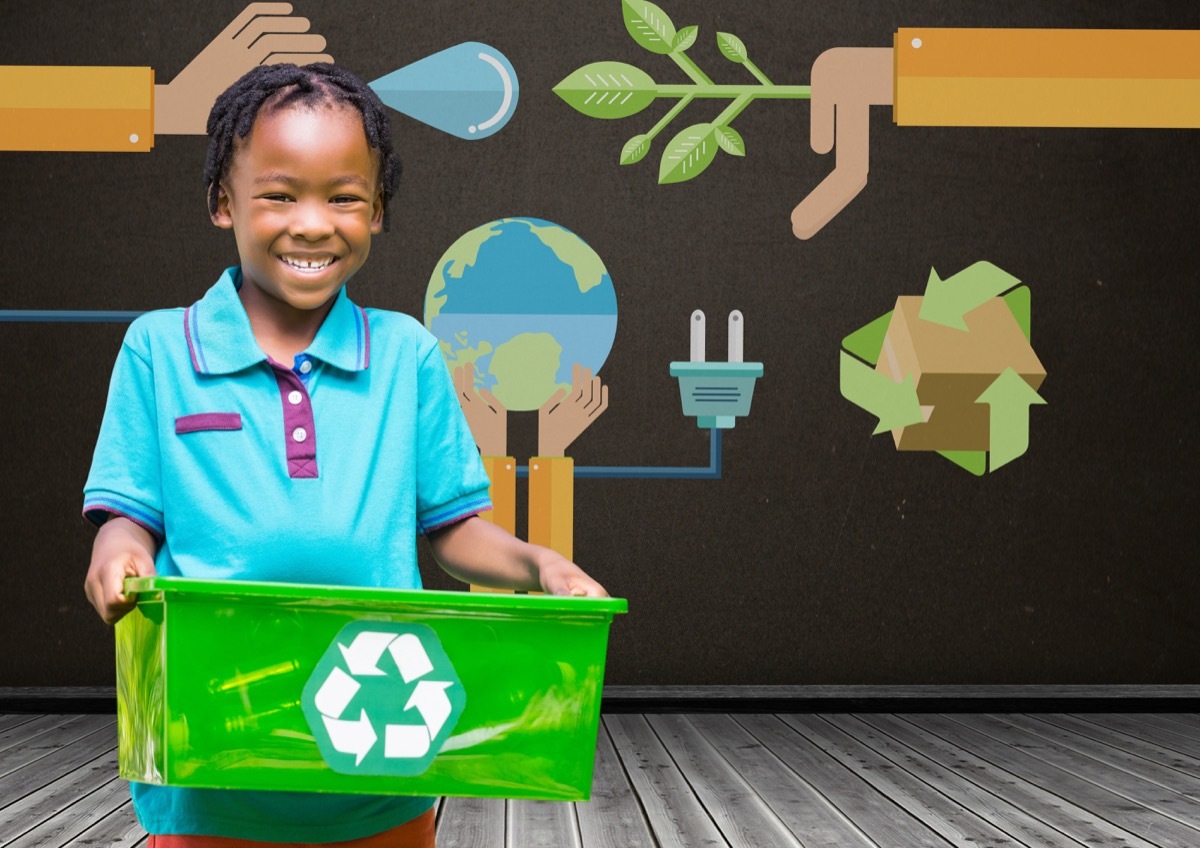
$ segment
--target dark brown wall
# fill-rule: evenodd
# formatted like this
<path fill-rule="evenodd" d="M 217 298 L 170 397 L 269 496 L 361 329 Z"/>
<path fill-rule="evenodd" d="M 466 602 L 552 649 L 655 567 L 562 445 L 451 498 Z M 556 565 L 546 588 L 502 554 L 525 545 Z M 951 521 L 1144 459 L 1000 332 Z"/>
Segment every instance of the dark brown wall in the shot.
<path fill-rule="evenodd" d="M 1199 255 L 1200 131 L 895 128 L 888 109 L 873 114 L 870 182 L 862 196 L 809 243 L 792 238 L 788 213 L 833 165 L 808 149 L 808 104 L 758 101 L 736 121 L 749 155 L 722 158 L 693 183 L 656 186 L 657 153 L 636 167 L 617 167 L 620 146 L 667 108 L 611 123 L 581 117 L 549 91 L 564 75 L 593 60 L 627 60 L 663 81 L 685 81 L 672 61 L 640 50 L 624 32 L 618 3 L 296 2 L 339 60 L 369 80 L 463 40 L 487 41 L 516 66 L 522 91 L 515 119 L 493 139 L 466 144 L 397 114 L 394 122 L 406 169 L 392 232 L 376 240 L 370 261 L 352 285 L 358 302 L 420 314 L 425 287 L 438 257 L 461 233 L 499 216 L 539 216 L 574 230 L 604 258 L 618 293 L 620 320 L 615 348 L 601 374 L 611 389 L 610 410 L 571 450 L 581 465 L 703 465 L 708 437 L 682 416 L 668 362 L 688 357 L 687 316 L 697 307 L 709 314 L 709 349 L 724 350 L 724 314 L 736 307 L 747 316 L 746 357 L 765 363 L 751 416 L 726 435 L 721 481 L 579 480 L 576 489 L 576 558 L 631 606 L 613 627 L 608 682 L 625 684 L 1042 683 L 1200 683 L 1194 432 L 1199 417 L 1195 356 Z M 92 685 L 112 682 L 112 637 L 81 594 L 93 533 L 79 516 L 81 493 L 123 324 L 0 324 L 0 513 L 5 531 L 0 570 L 0 685 Z M 0 153 L 0 309 L 148 309 L 192 303 L 236 256 L 231 237 L 208 224 L 200 178 L 206 139 L 161 137 L 150 155 Z M 875 420 L 839 396 L 838 353 L 843 336 L 890 309 L 897 294 L 921 294 L 931 266 L 948 274 L 986 258 L 1028 283 L 1033 293 L 1033 344 L 1048 372 L 1025 457 L 981 479 L 931 455 L 895 452 L 888 436 L 869 437 Z M 733 31 L 776 83 L 807 84 L 813 59 L 830 46 L 886 46 L 899 25 L 1200 28 L 1200 13 L 1168 0 L 1129 3 L 760 2 L 664 0 L 676 23 L 701 26 L 695 57 L 718 82 L 746 76 L 716 53 L 714 31 Z M 240 0 L 187 5 L 133 0 L 101 15 L 92 3 L 5 3 L 3 63 L 151 65 L 168 81 L 243 7 Z M 511 421 L 511 446 L 522 459 L 535 449 L 530 414 Z M 450 584 L 430 566 L 429 586 Z"/>

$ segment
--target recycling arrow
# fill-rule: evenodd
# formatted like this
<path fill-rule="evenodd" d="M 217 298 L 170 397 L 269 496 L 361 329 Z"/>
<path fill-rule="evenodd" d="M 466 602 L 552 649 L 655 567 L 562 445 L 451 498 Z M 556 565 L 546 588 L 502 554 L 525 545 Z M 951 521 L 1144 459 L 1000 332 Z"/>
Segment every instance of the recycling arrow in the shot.
<path fill-rule="evenodd" d="M 318 663 L 306 685 L 300 702 L 324 761 L 335 771 L 351 774 L 415 775 L 426 771 L 465 708 L 465 692 L 433 629 L 424 624 L 362 621 L 345 625 Z"/>
<path fill-rule="evenodd" d="M 452 683 L 444 681 L 420 681 L 405 706 L 406 711 L 415 706 L 424 721 L 423 725 L 389 724 L 385 729 L 385 757 L 421 757 L 428 751 L 432 739 L 436 737 L 452 712 L 452 705 L 445 691 Z"/>
<path fill-rule="evenodd" d="M 1018 279 L 988 261 L 979 261 L 943 281 L 934 269 L 931 270 L 919 315 L 920 319 L 965 331 L 968 327 L 964 320 L 965 314 L 1020 283 Z"/>
<path fill-rule="evenodd" d="M 422 717 L 431 736 L 436 736 L 451 713 L 451 705 L 445 690 L 452 684 L 442 681 L 420 681 L 405 707 L 406 711 L 415 706 Z"/>
<path fill-rule="evenodd" d="M 324 724 L 335 750 L 356 756 L 355 765 L 359 765 L 377 741 L 377 735 L 369 719 L 365 709 L 361 709 L 359 720 L 341 720 L 322 715 Z"/>
<path fill-rule="evenodd" d="M 387 647 L 396 663 L 405 683 L 409 683 L 434 669 L 420 640 L 416 635 L 410 633 L 399 636 Z"/>
<path fill-rule="evenodd" d="M 999 375 L 979 397 L 976 402 L 990 404 L 990 430 L 989 434 L 990 470 L 994 471 L 1025 453 L 1029 442 L 1029 407 L 1034 404 L 1046 404 L 1045 400 L 1009 366 Z"/>
<path fill-rule="evenodd" d="M 316 707 L 323 716 L 341 716 L 361 686 L 354 678 L 339 668 L 335 667 L 321 685 L 314 699 Z"/>
<path fill-rule="evenodd" d="M 842 350 L 840 354 L 840 389 L 844 397 L 879 418 L 879 423 L 872 435 L 924 421 L 912 375 L 906 375 L 903 382 L 897 383 L 885 374 L 874 370 Z"/>
<path fill-rule="evenodd" d="M 430 749 L 430 736 L 425 726 L 417 725 L 388 724 L 385 731 L 385 756 L 394 759 L 407 759 L 423 757 Z"/>
<path fill-rule="evenodd" d="M 384 651 L 397 636 L 393 634 L 370 631 L 365 631 L 358 634 L 348 647 L 339 643 L 338 646 L 349 668 L 350 673 L 353 677 L 382 675 L 386 673 L 376 667 Z"/>

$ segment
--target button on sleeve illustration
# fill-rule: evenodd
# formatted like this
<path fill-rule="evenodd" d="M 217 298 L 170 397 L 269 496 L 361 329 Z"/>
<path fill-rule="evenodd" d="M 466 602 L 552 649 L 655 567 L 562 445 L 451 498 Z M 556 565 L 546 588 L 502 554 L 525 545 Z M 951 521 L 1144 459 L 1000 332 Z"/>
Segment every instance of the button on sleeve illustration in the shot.
<path fill-rule="evenodd" d="M 154 69 L 147 67 L 0 66 L 0 151 L 149 152 L 157 135 L 204 135 L 206 118 L 217 95 L 249 69 L 259 64 L 332 62 L 323 36 L 309 33 L 310 20 L 292 15 L 290 3 L 251 3 L 168 84 L 157 84 Z"/>

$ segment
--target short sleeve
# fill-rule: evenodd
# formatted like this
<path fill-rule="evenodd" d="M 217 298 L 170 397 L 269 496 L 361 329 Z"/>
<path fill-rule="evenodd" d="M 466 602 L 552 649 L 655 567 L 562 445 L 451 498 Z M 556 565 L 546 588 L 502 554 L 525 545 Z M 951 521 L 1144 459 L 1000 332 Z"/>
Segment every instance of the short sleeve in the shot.
<path fill-rule="evenodd" d="M 117 514 L 129 518 L 148 530 L 161 540 L 164 534 L 160 457 L 153 371 L 147 353 L 138 352 L 134 343 L 139 334 L 136 321 L 127 334 L 113 369 L 106 406 L 89 474 L 84 489 L 83 516 L 99 527 L 110 515 Z"/>
<path fill-rule="evenodd" d="M 893 118 L 897 125 L 930 126 L 1200 128 L 1200 30 L 900 28 L 895 35 Z"/>
<path fill-rule="evenodd" d="M 154 70 L 147 67 L 24 66 L 0 65 L 0 150 L 149 152 L 154 141 Z"/>
<path fill-rule="evenodd" d="M 489 479 L 471 433 L 456 397 L 450 374 L 435 342 L 425 351 L 418 369 L 418 382 L 416 498 L 418 528 L 423 534 L 446 526 L 493 507 L 488 494 Z"/>

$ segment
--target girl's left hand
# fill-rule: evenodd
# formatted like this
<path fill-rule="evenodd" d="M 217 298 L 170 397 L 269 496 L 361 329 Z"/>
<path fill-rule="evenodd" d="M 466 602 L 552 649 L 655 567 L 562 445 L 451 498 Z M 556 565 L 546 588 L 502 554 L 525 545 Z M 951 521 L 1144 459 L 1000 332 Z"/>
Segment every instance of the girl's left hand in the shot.
<path fill-rule="evenodd" d="M 539 565 L 539 580 L 544 592 L 550 595 L 588 597 L 610 597 L 604 587 L 587 575 L 580 567 L 559 555 L 555 554 Z"/>

